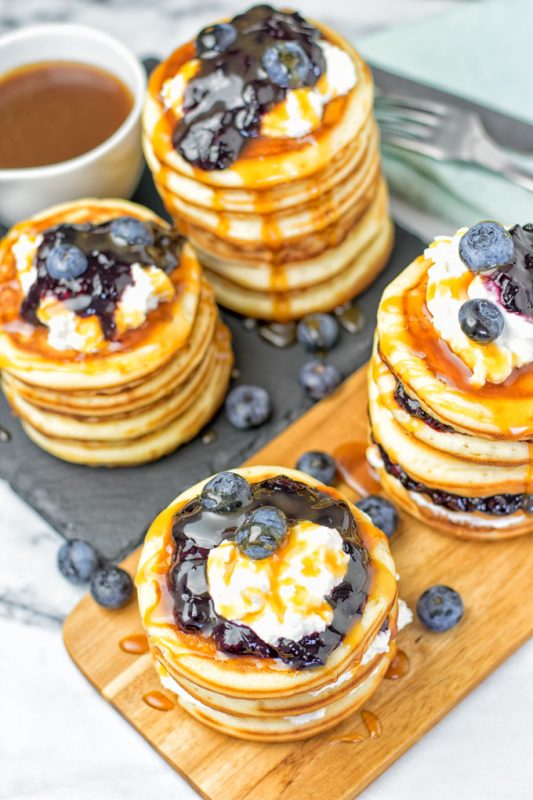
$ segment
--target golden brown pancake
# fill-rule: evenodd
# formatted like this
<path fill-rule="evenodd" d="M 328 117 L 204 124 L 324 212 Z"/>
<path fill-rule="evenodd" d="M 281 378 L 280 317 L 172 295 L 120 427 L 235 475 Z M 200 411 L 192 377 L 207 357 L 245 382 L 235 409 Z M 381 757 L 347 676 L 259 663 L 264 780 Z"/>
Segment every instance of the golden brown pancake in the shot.
<path fill-rule="evenodd" d="M 229 333 L 218 317 L 212 288 L 206 283 L 192 247 L 181 241 L 170 276 L 157 277 L 167 292 L 156 308 L 150 307 L 140 325 L 122 330 L 111 340 L 104 340 L 95 317 L 89 317 L 92 335 L 97 331 L 100 337 L 90 351 L 81 352 L 68 343 L 67 349 L 58 349 L 45 323 L 35 324 L 22 317 L 22 302 L 28 289 L 23 284 L 24 270 L 32 268 L 36 255 L 20 250 L 55 226 L 67 224 L 100 224 L 119 217 L 130 217 L 157 225 L 164 235 L 173 233 L 166 223 L 144 207 L 120 200 L 85 199 L 53 208 L 13 227 L 0 244 L 0 295 L 8 289 L 14 292 L 16 302 L 4 307 L 0 328 L 0 364 L 3 370 L 2 385 L 7 398 L 31 439 L 44 449 L 62 459 L 82 464 L 114 466 L 136 464 L 163 456 L 190 439 L 209 421 L 223 400 L 228 385 L 232 362 Z M 75 332 L 85 331 L 86 319 L 74 317 Z M 175 240 L 167 237 L 169 248 Z"/>
<path fill-rule="evenodd" d="M 494 541 L 533 532 L 533 374 L 529 366 L 509 368 L 508 378 L 497 381 L 484 376 L 498 375 L 510 361 L 506 350 L 511 333 L 486 345 L 470 341 L 462 332 L 453 315 L 481 280 L 459 260 L 457 245 L 465 231 L 459 231 L 455 237 L 440 237 L 387 287 L 380 303 L 374 352 L 369 370 L 369 406 L 372 441 L 367 456 L 390 496 L 414 517 L 433 523 L 438 530 L 462 538 Z M 446 304 L 442 319 L 434 320 L 440 304 Z M 503 325 L 516 323 L 514 317 Z"/>
<path fill-rule="evenodd" d="M 173 144 L 173 135 L 182 113 L 169 103 L 166 91 L 170 81 L 195 65 L 194 41 L 181 46 L 155 70 L 151 77 L 144 113 L 143 143 L 145 154 L 159 192 L 176 225 L 187 235 L 208 273 L 221 304 L 247 316 L 278 321 L 294 319 L 316 311 L 329 311 L 363 291 L 384 267 L 390 255 L 393 232 L 388 213 L 388 199 L 381 172 L 378 132 L 373 117 L 373 81 L 368 67 L 347 41 L 324 25 L 317 25 L 322 40 L 348 54 L 356 74 L 355 86 L 326 103 L 320 126 L 301 138 L 259 136 L 250 140 L 237 159 L 222 169 L 202 169 L 186 161 Z M 314 114 L 311 106 L 302 113 Z"/>
<path fill-rule="evenodd" d="M 341 640 L 320 665 L 304 668 L 275 656 L 232 654 L 219 647 L 218 640 L 209 633 L 186 631 L 178 624 L 174 604 L 175 600 L 167 574 L 175 568 L 175 521 L 185 507 L 192 508 L 208 480 L 203 481 L 178 496 L 156 519 L 147 533 L 136 578 L 141 616 L 163 686 L 177 694 L 180 704 L 191 714 L 212 727 L 233 736 L 262 741 L 283 741 L 308 737 L 331 727 L 354 711 L 375 691 L 395 653 L 395 640 L 398 624 L 398 608 L 395 569 L 385 536 L 373 526 L 368 517 L 343 498 L 336 490 L 325 486 L 304 473 L 285 468 L 256 466 L 233 471 L 255 486 L 265 481 L 275 481 L 278 505 L 280 495 L 296 485 L 305 505 L 305 491 L 319 492 L 321 507 L 327 508 L 327 503 L 340 503 L 354 521 L 357 541 L 365 560 L 368 579 L 364 609 L 352 617 Z M 299 551 L 289 536 L 284 548 L 270 557 L 274 576 Z M 207 547 L 210 528 L 198 521 L 194 523 L 194 535 Z M 310 543 L 321 527 L 310 525 L 305 530 Z M 204 565 L 213 603 L 213 573 Z M 240 524 L 237 519 L 227 523 L 219 513 L 220 526 Z M 304 582 L 293 597 L 305 596 Z M 254 583 L 248 583 L 246 591 L 255 592 Z M 205 525 L 215 525 L 211 514 Z M 244 517 L 245 509 L 235 513 Z M 276 594 L 276 584 L 271 591 Z"/>

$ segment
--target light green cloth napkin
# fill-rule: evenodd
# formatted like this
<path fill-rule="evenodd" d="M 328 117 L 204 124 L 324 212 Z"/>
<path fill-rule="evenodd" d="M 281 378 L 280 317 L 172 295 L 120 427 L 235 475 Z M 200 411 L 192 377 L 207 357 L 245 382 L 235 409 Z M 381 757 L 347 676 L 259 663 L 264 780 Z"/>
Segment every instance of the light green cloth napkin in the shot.
<path fill-rule="evenodd" d="M 359 41 L 358 46 L 363 56 L 384 69 L 463 97 L 533 124 L 533 42 L 533 0 L 480 0 L 461 5 L 449 12 L 419 21 L 403 24 Z M 533 194 L 482 168 L 472 165 L 441 162 L 384 145 L 383 150 L 385 172 L 393 191 L 423 209 L 447 220 L 457 227 L 469 225 L 482 218 L 495 218 L 506 224 L 533 222 Z M 533 155 L 517 158 L 522 165 L 533 169 Z"/>

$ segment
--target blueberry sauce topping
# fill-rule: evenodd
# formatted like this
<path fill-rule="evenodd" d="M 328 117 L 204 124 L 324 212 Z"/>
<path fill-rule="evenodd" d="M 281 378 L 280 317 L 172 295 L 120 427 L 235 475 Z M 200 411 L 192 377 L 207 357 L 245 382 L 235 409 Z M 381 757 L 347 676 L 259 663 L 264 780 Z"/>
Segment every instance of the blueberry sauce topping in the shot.
<path fill-rule="evenodd" d="M 176 126 L 173 136 L 174 147 L 186 161 L 204 170 L 224 170 L 237 159 L 249 139 L 259 137 L 262 116 L 284 100 L 288 88 L 313 87 L 325 70 L 324 56 L 318 42 L 321 33 L 296 12 L 278 11 L 268 5 L 258 5 L 235 17 L 228 23 L 211 26 L 201 31 L 196 42 L 196 55 L 200 62 L 199 70 L 186 87 L 183 105 L 183 115 Z"/>
<path fill-rule="evenodd" d="M 173 525 L 174 552 L 168 577 L 169 587 L 174 597 L 174 613 L 176 622 L 181 631 L 212 637 L 218 650 L 237 656 L 252 656 L 258 658 L 278 658 L 294 669 L 321 666 L 361 616 L 366 602 L 368 585 L 368 556 L 358 536 L 356 523 L 346 503 L 283 475 L 251 485 L 252 499 L 247 505 L 233 512 L 213 513 L 203 509 L 199 498 L 189 502 L 175 515 Z M 281 512 L 289 525 L 305 520 L 337 530 L 343 539 L 343 549 L 350 557 L 345 577 L 326 598 L 333 610 L 333 621 L 324 631 L 307 635 L 298 641 L 281 638 L 275 647 L 266 643 L 249 627 L 228 621 L 217 614 L 210 596 L 206 568 L 209 551 L 227 539 L 234 539 L 238 528 L 242 532 L 254 511 L 271 507 Z M 282 534 L 280 524 L 278 534 Z"/>
<path fill-rule="evenodd" d="M 115 311 L 127 286 L 133 283 L 131 266 L 136 263 L 146 266 L 156 266 L 169 274 L 179 265 L 179 253 L 183 240 L 175 231 L 170 231 L 150 222 L 143 222 L 126 216 L 94 225 L 89 223 L 77 224 L 60 224 L 46 231 L 35 257 L 37 276 L 21 306 L 21 317 L 35 325 L 41 325 L 37 313 L 40 303 L 47 294 L 65 303 L 66 307 L 80 317 L 98 316 L 105 339 L 112 340 L 116 334 Z"/>
<path fill-rule="evenodd" d="M 516 225 L 509 232 L 513 242 L 513 257 L 509 263 L 499 267 L 490 275 L 489 282 L 493 282 L 499 290 L 501 303 L 508 311 L 522 314 L 529 317 L 533 317 L 533 224 L 529 223 L 523 226 Z"/>
<path fill-rule="evenodd" d="M 415 480 L 399 465 L 392 462 L 382 446 L 378 445 L 385 469 L 388 473 L 398 480 L 407 491 L 425 494 L 434 504 L 455 512 L 477 512 L 495 516 L 505 516 L 520 511 L 528 512 L 528 501 L 529 495 L 523 494 L 503 494 L 481 497 L 468 497 L 433 489 L 420 482 Z"/>
<path fill-rule="evenodd" d="M 417 400 L 411 397 L 406 391 L 402 383 L 398 381 L 394 394 L 394 398 L 400 407 L 409 414 L 419 419 L 438 432 L 446 432 L 455 433 L 453 428 L 439 421 L 426 412 Z"/>

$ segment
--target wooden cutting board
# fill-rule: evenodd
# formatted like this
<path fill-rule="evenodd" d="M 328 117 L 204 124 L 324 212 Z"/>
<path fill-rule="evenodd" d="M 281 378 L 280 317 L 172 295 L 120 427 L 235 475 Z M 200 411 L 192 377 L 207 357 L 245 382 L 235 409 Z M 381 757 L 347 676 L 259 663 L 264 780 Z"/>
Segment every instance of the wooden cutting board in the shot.
<path fill-rule="evenodd" d="M 458 627 L 442 635 L 429 633 L 416 621 L 399 634 L 399 644 L 410 660 L 409 673 L 397 680 L 386 680 L 365 706 L 381 720 L 382 736 L 369 738 L 359 712 L 327 734 L 302 742 L 274 745 L 242 742 L 216 733 L 189 717 L 178 705 L 164 712 L 153 709 L 142 700 L 145 693 L 161 688 L 149 655 L 132 656 L 120 650 L 119 641 L 142 630 L 135 602 L 117 612 L 104 611 L 87 595 L 64 623 L 64 640 L 72 659 L 98 690 L 202 796 L 211 800 L 342 800 L 353 798 L 400 756 L 533 633 L 533 602 L 530 593 L 533 537 L 524 537 L 503 543 L 471 543 L 448 538 L 405 515 L 391 543 L 400 578 L 400 594 L 414 610 L 419 593 L 434 583 L 449 584 L 462 594 L 466 614 Z M 310 448 L 332 451 L 347 441 L 363 441 L 366 435 L 366 394 L 364 370 L 358 371 L 331 397 L 322 401 L 246 463 L 294 466 L 299 455 Z M 367 737 L 358 744 L 332 741 L 344 733 L 362 732 Z M 134 574 L 138 557 L 138 550 L 124 561 L 124 567 Z M 352 498 L 356 495 L 342 483 L 339 487 Z"/>

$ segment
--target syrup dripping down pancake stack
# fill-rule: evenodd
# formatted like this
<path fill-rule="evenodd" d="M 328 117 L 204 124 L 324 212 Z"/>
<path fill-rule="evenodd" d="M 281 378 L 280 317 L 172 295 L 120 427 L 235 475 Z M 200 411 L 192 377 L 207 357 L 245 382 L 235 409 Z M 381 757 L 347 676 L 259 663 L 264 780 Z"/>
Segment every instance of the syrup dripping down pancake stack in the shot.
<path fill-rule="evenodd" d="M 55 207 L 13 227 L 0 243 L 0 362 L 3 391 L 30 438 L 43 449 L 64 460 L 88 465 L 126 466 L 150 461 L 170 452 L 193 437 L 215 413 L 226 394 L 232 362 L 229 333 L 219 320 L 213 291 L 202 276 L 202 270 L 190 245 L 161 219 L 143 207 L 125 201 L 87 199 Z"/>
<path fill-rule="evenodd" d="M 377 470 L 386 491 L 410 513 L 449 534 L 468 539 L 496 540 L 533 532 L 533 225 L 517 226 L 508 231 L 495 222 L 482 222 L 451 237 L 440 237 L 385 290 L 379 310 L 375 348 L 369 371 L 369 395 L 372 443 L 368 451 L 368 461 Z"/>
<path fill-rule="evenodd" d="M 381 172 L 378 135 L 373 115 L 373 82 L 368 66 L 347 42 L 325 26 L 315 27 L 298 15 L 259 5 L 229 22 L 205 28 L 195 40 L 177 49 L 152 75 L 144 115 L 144 150 L 158 189 L 169 213 L 193 244 L 222 305 L 252 317 L 280 321 L 299 318 L 310 312 L 331 310 L 363 291 L 385 265 L 391 250 L 393 233 L 388 211 L 387 189 Z"/>
<path fill-rule="evenodd" d="M 158 516 L 147 533 L 136 578 L 141 616 L 162 685 L 174 693 L 185 711 L 215 729 L 238 738 L 277 742 L 306 738 L 326 730 L 347 717 L 375 692 L 394 656 L 397 630 L 410 622 L 411 613 L 397 595 L 395 569 L 386 537 L 357 509 L 334 490 L 300 472 L 283 468 L 255 466 L 217 475 L 186 490 Z"/>

